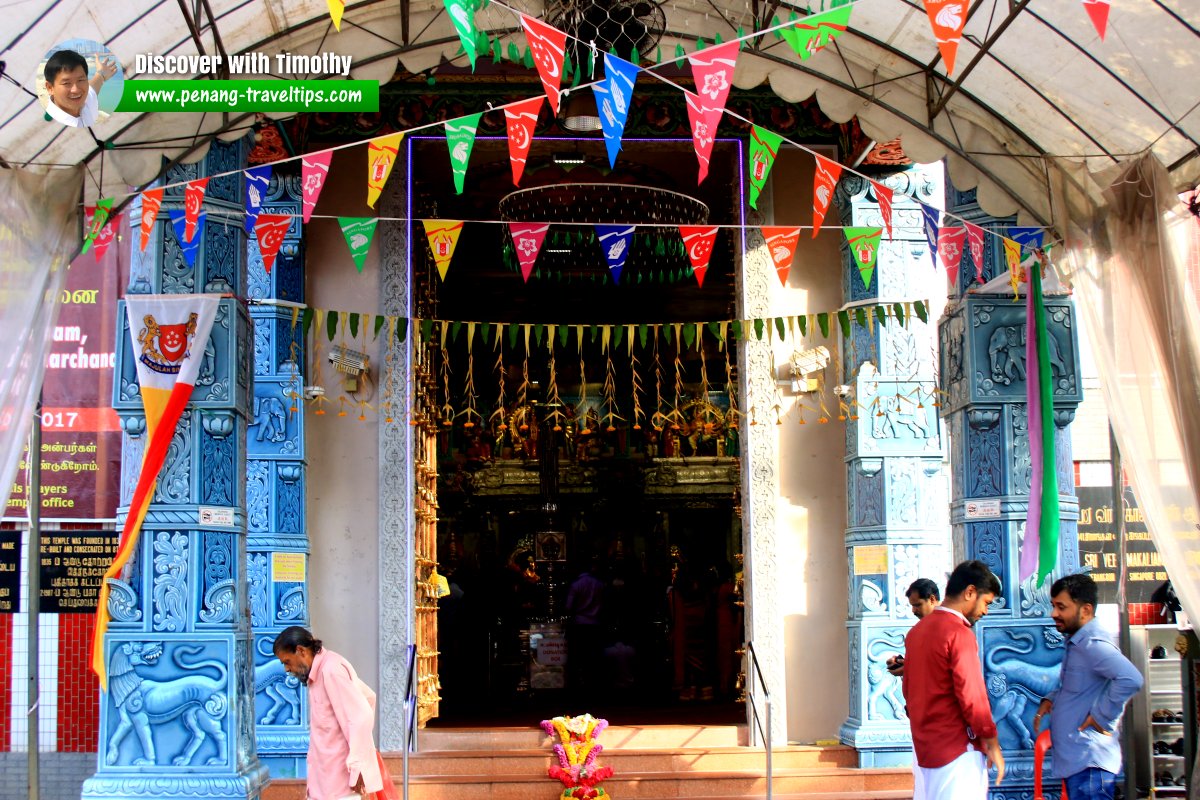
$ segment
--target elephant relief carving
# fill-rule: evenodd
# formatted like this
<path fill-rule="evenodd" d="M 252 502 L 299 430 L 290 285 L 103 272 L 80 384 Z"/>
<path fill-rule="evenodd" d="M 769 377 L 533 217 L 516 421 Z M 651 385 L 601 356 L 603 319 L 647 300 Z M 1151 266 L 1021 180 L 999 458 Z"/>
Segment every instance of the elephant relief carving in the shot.
<path fill-rule="evenodd" d="M 867 719 L 886 719 L 907 720 L 906 706 L 902 693 L 902 684 L 900 679 L 888 672 L 886 662 L 888 658 L 904 652 L 904 632 L 897 631 L 885 634 L 870 643 L 867 649 L 868 656 L 866 670 L 868 682 Z M 881 699 L 887 702 L 891 710 L 891 716 L 880 716 L 879 709 Z"/>
<path fill-rule="evenodd" d="M 260 725 L 285 724 L 293 725 L 300 723 L 300 703 L 299 680 L 286 672 L 282 663 L 276 658 L 272 657 L 267 661 L 255 667 L 255 693 L 264 695 L 271 704 L 270 708 L 258 719 Z"/>
<path fill-rule="evenodd" d="M 1009 385 L 1014 381 L 1024 381 L 1026 377 L 1025 351 L 1026 347 L 1026 327 L 1022 325 L 998 326 L 993 332 L 989 340 L 988 350 L 991 378 L 995 383 Z M 1052 333 L 1048 333 L 1047 339 L 1052 377 L 1068 375 L 1068 369 L 1055 337 Z"/>
<path fill-rule="evenodd" d="M 1000 742 L 1005 747 L 1014 747 L 1018 749 L 1031 749 L 1034 745 L 1032 734 L 1025 722 L 1026 709 L 1051 693 L 1058 683 L 1060 664 L 1042 665 L 1035 663 L 1027 657 L 1037 648 L 1035 634 L 1030 631 L 1007 631 L 1007 636 L 1013 641 L 996 643 L 986 649 L 985 665 L 988 676 L 988 689 L 992 699 L 993 716 L 998 726 L 1006 720 L 1018 737 L 1016 742 Z"/>
<path fill-rule="evenodd" d="M 283 442 L 287 436 L 287 411 L 286 407 L 280 398 L 268 395 L 255 398 L 252 421 L 249 427 L 257 427 L 256 438 L 258 442 L 268 441 L 274 443 Z"/>
<path fill-rule="evenodd" d="M 881 439 L 889 438 L 898 439 L 907 430 L 908 434 L 917 439 L 926 439 L 931 437 L 927 412 L 915 402 L 895 395 L 879 395 L 878 400 L 878 411 L 872 419 L 872 438 Z"/>

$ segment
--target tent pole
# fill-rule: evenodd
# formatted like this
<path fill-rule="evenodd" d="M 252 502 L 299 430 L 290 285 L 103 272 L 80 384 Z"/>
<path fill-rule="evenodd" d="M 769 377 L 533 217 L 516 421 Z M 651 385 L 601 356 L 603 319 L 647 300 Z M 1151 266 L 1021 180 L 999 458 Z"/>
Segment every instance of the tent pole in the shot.
<path fill-rule="evenodd" d="M 28 668 L 27 719 L 28 800 L 40 800 L 39 727 L 40 677 L 39 673 L 40 645 L 39 617 L 40 611 L 40 537 L 41 479 L 42 401 L 39 395 L 31 431 L 27 469 L 29 492 L 27 496 L 27 509 L 29 524 L 27 554 L 26 608 L 28 616 L 27 629 Z"/>

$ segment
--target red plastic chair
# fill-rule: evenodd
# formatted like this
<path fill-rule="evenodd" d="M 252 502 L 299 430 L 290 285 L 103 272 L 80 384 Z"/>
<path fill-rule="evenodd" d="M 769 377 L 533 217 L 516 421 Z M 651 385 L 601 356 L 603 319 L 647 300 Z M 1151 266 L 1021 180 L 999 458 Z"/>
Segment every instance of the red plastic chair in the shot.
<path fill-rule="evenodd" d="M 1051 737 L 1050 732 L 1047 728 L 1039 734 L 1035 743 L 1034 776 L 1034 800 L 1046 800 L 1042 787 L 1043 779 L 1043 765 L 1046 753 L 1051 748 Z M 1065 782 L 1062 783 L 1062 800 L 1069 800 L 1066 789 Z"/>

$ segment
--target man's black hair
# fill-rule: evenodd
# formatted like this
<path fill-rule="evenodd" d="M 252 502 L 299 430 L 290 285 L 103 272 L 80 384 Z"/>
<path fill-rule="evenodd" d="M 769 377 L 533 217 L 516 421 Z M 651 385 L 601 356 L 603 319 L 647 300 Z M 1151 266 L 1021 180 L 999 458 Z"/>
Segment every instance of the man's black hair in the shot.
<path fill-rule="evenodd" d="M 44 70 L 44 76 L 46 81 L 53 84 L 60 73 L 64 71 L 70 72 L 78 68 L 82 68 L 86 77 L 88 73 L 88 65 L 84 57 L 74 50 L 64 49 L 56 52 L 47 60 Z"/>
<path fill-rule="evenodd" d="M 914 581 L 908 588 L 905 594 L 906 598 L 916 593 L 921 600 L 926 600 L 930 599 L 941 600 L 938 586 L 934 581 L 925 578 L 921 578 Z"/>
<path fill-rule="evenodd" d="M 273 652 L 277 655 L 282 653 L 289 654 L 294 653 L 299 646 L 307 647 L 315 654 L 321 651 L 322 643 L 320 639 L 315 639 L 308 630 L 300 626 L 291 626 L 280 633 L 275 640 L 273 646 Z"/>
<path fill-rule="evenodd" d="M 1098 603 L 1098 588 L 1093 578 L 1086 574 L 1080 573 L 1062 577 L 1052 584 L 1050 594 L 1051 599 L 1065 590 L 1073 601 L 1081 605 L 1090 604 L 1095 608 Z"/>
<path fill-rule="evenodd" d="M 983 562 L 976 560 L 964 562 L 958 565 L 951 574 L 946 584 L 946 598 L 958 597 L 970 586 L 975 586 L 978 592 L 982 594 L 990 593 L 998 596 L 1003 592 L 1000 581 Z"/>

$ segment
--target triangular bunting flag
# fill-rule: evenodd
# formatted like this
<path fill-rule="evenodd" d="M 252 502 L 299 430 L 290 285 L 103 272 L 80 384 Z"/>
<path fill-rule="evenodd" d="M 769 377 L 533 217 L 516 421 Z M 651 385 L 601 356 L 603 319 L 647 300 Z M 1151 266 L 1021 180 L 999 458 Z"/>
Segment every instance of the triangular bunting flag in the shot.
<path fill-rule="evenodd" d="M 884 185 L 875 181 L 870 181 L 876 196 L 877 201 L 879 205 L 881 216 L 889 238 L 893 236 L 892 225 L 892 211 L 893 191 Z"/>
<path fill-rule="evenodd" d="M 956 54 L 966 20 L 967 0 L 924 0 L 924 4 L 939 51 L 944 62 L 946 74 L 951 75 L 954 70 Z"/>
<path fill-rule="evenodd" d="M 87 253 L 108 221 L 114 198 L 104 198 L 97 201 L 96 205 L 91 207 L 91 212 L 88 222 L 82 247 L 81 253 Z"/>
<path fill-rule="evenodd" d="M 304 224 L 308 223 L 314 210 L 327 176 L 332 155 L 332 150 L 319 151 L 302 156 L 302 195 L 303 213 L 302 217 Z"/>
<path fill-rule="evenodd" d="M 721 109 L 708 108 L 703 105 L 703 98 L 688 91 L 684 90 L 693 141 L 699 165 L 697 184 L 703 182 L 707 175 L 715 136 L 722 114 Z"/>
<path fill-rule="evenodd" d="M 984 229 L 969 222 L 964 222 L 967 235 L 967 241 L 975 267 L 977 282 L 984 282 L 983 274 L 984 270 Z"/>
<path fill-rule="evenodd" d="M 478 35 L 474 20 L 474 14 L 475 6 L 472 0 L 444 0 L 444 5 L 471 65 L 474 71 L 477 55 L 477 47 L 476 43 Z"/>
<path fill-rule="evenodd" d="M 398 156 L 399 147 L 404 135 L 403 133 L 395 133 L 368 141 L 368 184 L 367 203 L 369 207 L 374 208 Z"/>
<path fill-rule="evenodd" d="M 957 290 L 959 269 L 964 251 L 964 241 L 967 229 L 960 227 L 949 228 L 944 227 L 939 230 L 937 250 L 938 255 L 946 269 L 952 287 Z"/>
<path fill-rule="evenodd" d="M 1039 227 L 1018 227 L 1014 226 L 1007 229 L 1008 235 L 1024 249 L 1036 250 L 1042 247 L 1044 236 L 1044 229 Z"/>
<path fill-rule="evenodd" d="M 1004 249 L 1006 263 L 1009 273 L 1009 280 L 1015 300 L 1019 295 L 1019 284 L 1021 280 L 1020 259 L 1021 247 L 1019 243 L 1009 238 L 1003 238 L 1002 242 Z"/>
<path fill-rule="evenodd" d="M 146 190 L 141 195 L 140 249 L 143 253 L 147 247 L 162 203 L 163 193 L 163 187 L 159 187 Z"/>
<path fill-rule="evenodd" d="M 185 216 L 184 243 L 191 243 L 197 232 L 197 219 L 200 212 L 209 178 L 205 177 L 188 182 L 185 188 Z"/>
<path fill-rule="evenodd" d="M 780 135 L 754 125 L 751 130 L 750 136 L 749 163 L 749 174 L 750 186 L 749 195 L 751 208 L 757 209 L 757 201 L 764 186 L 772 165 L 777 155 L 782 139 Z"/>
<path fill-rule="evenodd" d="M 109 209 L 101 207 L 85 206 L 85 213 L 89 230 L 93 229 L 98 221 L 100 230 L 91 238 L 94 246 L 94 255 L 97 262 L 102 260 L 108 248 L 116 237 L 115 233 L 121 216 L 109 217 Z M 100 220 L 96 220 L 99 215 Z"/>
<path fill-rule="evenodd" d="M 271 273 L 276 257 L 283 243 L 292 219 L 290 215 L 266 213 L 260 213 L 255 224 L 255 233 L 263 260 L 264 268 L 267 273 Z"/>
<path fill-rule="evenodd" d="M 878 257 L 878 253 L 882 232 L 882 228 L 866 227 L 848 227 L 843 230 L 851 253 L 860 273 L 864 286 L 869 288 Z"/>
<path fill-rule="evenodd" d="M 702 287 L 712 254 L 715 238 L 719 229 L 715 226 L 679 226 L 679 230 L 696 278 L 698 286 Z"/>
<path fill-rule="evenodd" d="M 940 210 L 931 206 L 921 204 L 920 206 L 922 213 L 925 232 L 930 251 L 931 259 L 936 270 L 937 265 L 937 257 L 940 215 Z"/>
<path fill-rule="evenodd" d="M 1105 39 L 1107 23 L 1110 9 L 1110 0 L 1082 0 L 1084 8 L 1092 22 L 1102 42 Z"/>
<path fill-rule="evenodd" d="M 476 136 L 479 121 L 483 112 L 445 121 L 445 130 L 450 157 L 454 183 L 457 194 L 462 194 L 464 186 L 465 175 Z"/>
<path fill-rule="evenodd" d="M 523 278 L 526 283 L 536 262 L 541 246 L 549 227 L 547 223 L 508 223 Z"/>
<path fill-rule="evenodd" d="M 797 227 L 763 227 L 762 231 L 781 284 L 785 286 L 794 257 L 801 229 Z"/>
<path fill-rule="evenodd" d="M 369 250 L 377 224 L 377 218 L 346 217 L 339 217 L 337 221 L 346 241 L 358 271 L 361 273 L 363 269 L 365 258 Z"/>
<path fill-rule="evenodd" d="M 635 226 L 607 225 L 598 225 L 594 226 L 602 249 L 613 279 L 614 284 L 618 284 L 630 247 L 632 236 L 635 230 Z"/>
<path fill-rule="evenodd" d="M 542 105 L 544 101 L 544 96 L 539 96 L 504 107 L 510 160 L 514 186 L 519 184 L 526 164 L 527 158 Z"/>
<path fill-rule="evenodd" d="M 262 205 L 268 194 L 268 190 L 272 174 L 272 166 L 268 164 L 258 166 L 244 170 L 245 218 L 244 223 L 245 229 L 248 234 L 253 232 L 256 219 L 261 210 Z"/>
<path fill-rule="evenodd" d="M 329 13 L 336 31 L 340 32 L 340 25 L 345 9 L 345 4 L 344 0 L 326 0 Z"/>
<path fill-rule="evenodd" d="M 444 281 L 458 240 L 463 228 L 463 222 L 456 220 L 422 220 L 440 278 Z"/>
<path fill-rule="evenodd" d="M 820 50 L 848 29 L 853 4 L 848 4 L 843 6 L 797 20 L 793 26 L 782 29 L 780 33 L 803 61 Z"/>
<path fill-rule="evenodd" d="M 557 115 L 560 105 L 560 89 L 562 78 L 562 70 L 565 52 L 566 34 L 537 19 L 521 14 L 521 22 L 526 34 L 528 44 L 552 110 Z"/>
<path fill-rule="evenodd" d="M 740 43 L 736 40 L 728 43 L 706 48 L 688 56 L 688 60 L 691 65 L 697 92 L 705 107 L 723 111 L 731 88 Z"/>
<path fill-rule="evenodd" d="M 206 219 L 206 211 L 200 212 L 195 223 L 195 238 L 190 242 L 185 241 L 185 233 L 187 225 L 186 214 L 183 209 L 169 209 L 168 214 L 186 264 L 190 268 L 194 268 Z"/>
<path fill-rule="evenodd" d="M 610 168 L 615 166 L 617 155 L 621 148 L 621 140 L 631 105 L 631 99 L 639 68 L 635 65 L 607 52 L 604 57 L 605 71 L 605 78 L 593 87 L 596 102 L 610 163 Z"/>
<path fill-rule="evenodd" d="M 813 224 L 812 237 L 816 238 L 831 204 L 842 169 L 842 165 L 820 155 L 814 154 L 816 160 L 814 178 Z"/>

